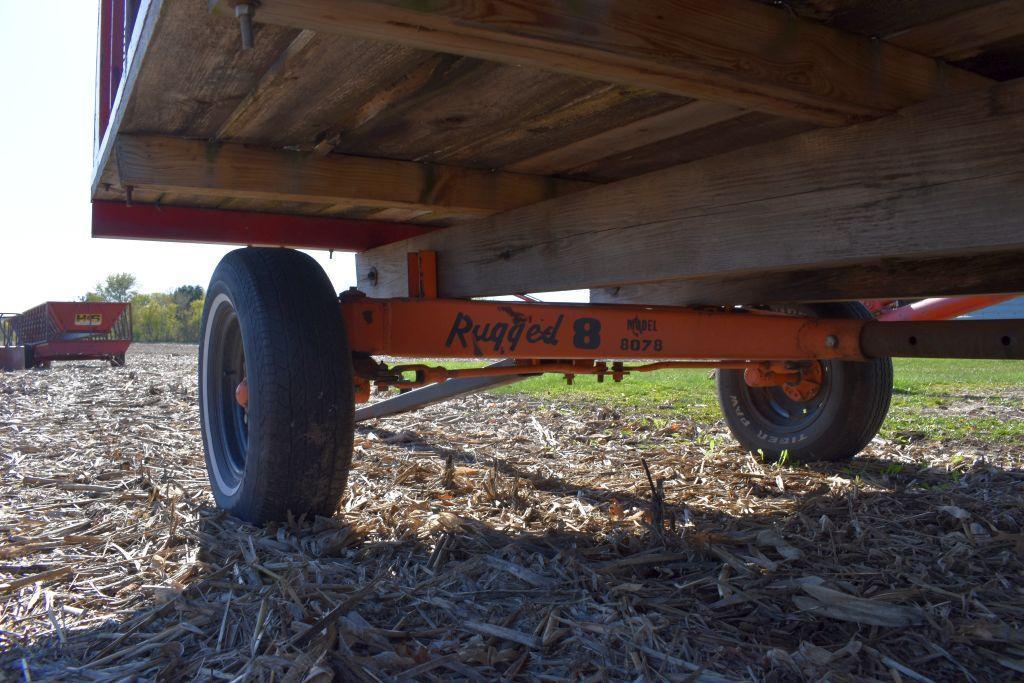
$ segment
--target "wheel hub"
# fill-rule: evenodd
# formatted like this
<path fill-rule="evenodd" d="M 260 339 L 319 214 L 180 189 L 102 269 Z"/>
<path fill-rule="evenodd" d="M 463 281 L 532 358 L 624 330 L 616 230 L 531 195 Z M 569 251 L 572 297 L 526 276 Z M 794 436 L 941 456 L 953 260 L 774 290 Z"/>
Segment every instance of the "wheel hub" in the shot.
<path fill-rule="evenodd" d="M 787 382 L 782 385 L 783 392 L 792 400 L 798 402 L 806 402 L 815 398 L 820 391 L 823 379 L 822 363 L 814 361 L 799 369 L 799 382 Z"/>
<path fill-rule="evenodd" d="M 235 390 L 235 400 L 243 409 L 247 409 L 248 401 L 249 397 L 248 393 L 247 376 L 238 384 Z"/>

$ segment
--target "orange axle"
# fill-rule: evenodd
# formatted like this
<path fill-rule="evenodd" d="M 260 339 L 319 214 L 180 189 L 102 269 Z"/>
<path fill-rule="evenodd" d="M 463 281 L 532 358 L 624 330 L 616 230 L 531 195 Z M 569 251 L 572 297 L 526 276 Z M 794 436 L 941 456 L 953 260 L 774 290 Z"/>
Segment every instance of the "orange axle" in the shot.
<path fill-rule="evenodd" d="M 751 386 L 781 386 L 793 400 L 809 400 L 816 395 L 822 378 L 820 360 L 863 360 L 858 339 L 864 321 L 803 318 L 758 311 L 626 306 L 601 306 L 450 300 L 432 298 L 373 300 L 355 292 L 343 297 L 341 307 L 353 353 L 360 359 L 356 364 L 358 401 L 368 400 L 371 381 L 383 387 L 409 389 L 457 378 L 516 376 L 545 373 L 564 374 L 569 382 L 576 375 L 595 375 L 600 382 L 607 376 L 619 382 L 625 374 L 675 368 L 710 368 L 743 370 Z M 388 366 L 372 362 L 370 355 L 448 358 L 514 358 L 520 362 L 510 366 L 462 369 L 416 364 Z M 410 257 L 410 288 L 429 294 L 437 286 L 426 275 L 432 270 Z M 650 359 L 655 362 L 630 365 L 594 360 L 598 358 Z"/>
<path fill-rule="evenodd" d="M 813 319 L 759 311 L 636 306 L 552 304 L 432 299 L 370 299 L 358 293 L 342 296 L 341 309 L 353 353 L 419 358 L 506 358 L 558 360 L 631 359 L 740 361 L 815 360 L 866 360 L 861 351 L 860 337 L 865 321 L 849 319 Z"/>

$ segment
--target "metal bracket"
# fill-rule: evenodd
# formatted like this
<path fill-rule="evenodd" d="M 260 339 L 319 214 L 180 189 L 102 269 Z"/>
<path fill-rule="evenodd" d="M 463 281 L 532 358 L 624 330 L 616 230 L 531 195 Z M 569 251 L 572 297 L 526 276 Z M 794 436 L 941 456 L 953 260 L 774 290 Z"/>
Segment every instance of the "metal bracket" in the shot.
<path fill-rule="evenodd" d="M 235 16 L 238 18 L 240 27 L 242 50 L 251 50 L 254 44 L 253 37 L 252 19 L 255 12 L 255 7 L 254 3 L 240 3 L 234 6 Z"/>
<path fill-rule="evenodd" d="M 437 271 L 437 252 L 429 251 L 409 252 L 407 256 L 408 295 L 412 298 L 434 299 L 438 298 Z"/>

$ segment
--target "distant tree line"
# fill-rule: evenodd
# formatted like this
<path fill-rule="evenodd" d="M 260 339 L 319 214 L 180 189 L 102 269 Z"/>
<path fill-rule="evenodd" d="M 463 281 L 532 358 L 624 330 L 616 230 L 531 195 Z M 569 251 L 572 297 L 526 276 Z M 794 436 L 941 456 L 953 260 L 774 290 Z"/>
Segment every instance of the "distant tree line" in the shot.
<path fill-rule="evenodd" d="M 114 273 L 96 285 L 95 289 L 82 297 L 82 301 L 99 301 L 128 302 L 132 303 L 133 339 L 139 342 L 163 342 L 198 343 L 205 293 L 203 286 L 195 285 L 182 285 L 168 293 L 162 292 L 144 294 L 137 291 L 137 279 L 132 273 Z"/>

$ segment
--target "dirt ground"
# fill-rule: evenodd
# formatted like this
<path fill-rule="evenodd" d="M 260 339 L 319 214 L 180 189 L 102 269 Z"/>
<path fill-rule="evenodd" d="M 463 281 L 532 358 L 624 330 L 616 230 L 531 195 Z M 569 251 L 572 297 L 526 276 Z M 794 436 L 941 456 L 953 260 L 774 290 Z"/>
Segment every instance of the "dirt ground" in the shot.
<path fill-rule="evenodd" d="M 208 491 L 198 424 L 194 347 L 136 345 L 122 370 L 96 363 L 56 364 L 51 370 L 0 374 L 0 675 L 16 680 L 516 680 L 559 681 L 1007 680 L 1024 676 L 1024 446 L 918 441 L 904 445 L 877 440 L 853 463 L 794 468 L 765 465 L 738 449 L 720 425 L 695 424 L 682 414 L 668 425 L 631 410 L 597 404 L 581 407 L 520 396 L 478 396 L 365 425 L 357 431 L 355 461 L 343 509 L 334 517 L 255 529 L 215 511 Z"/>

